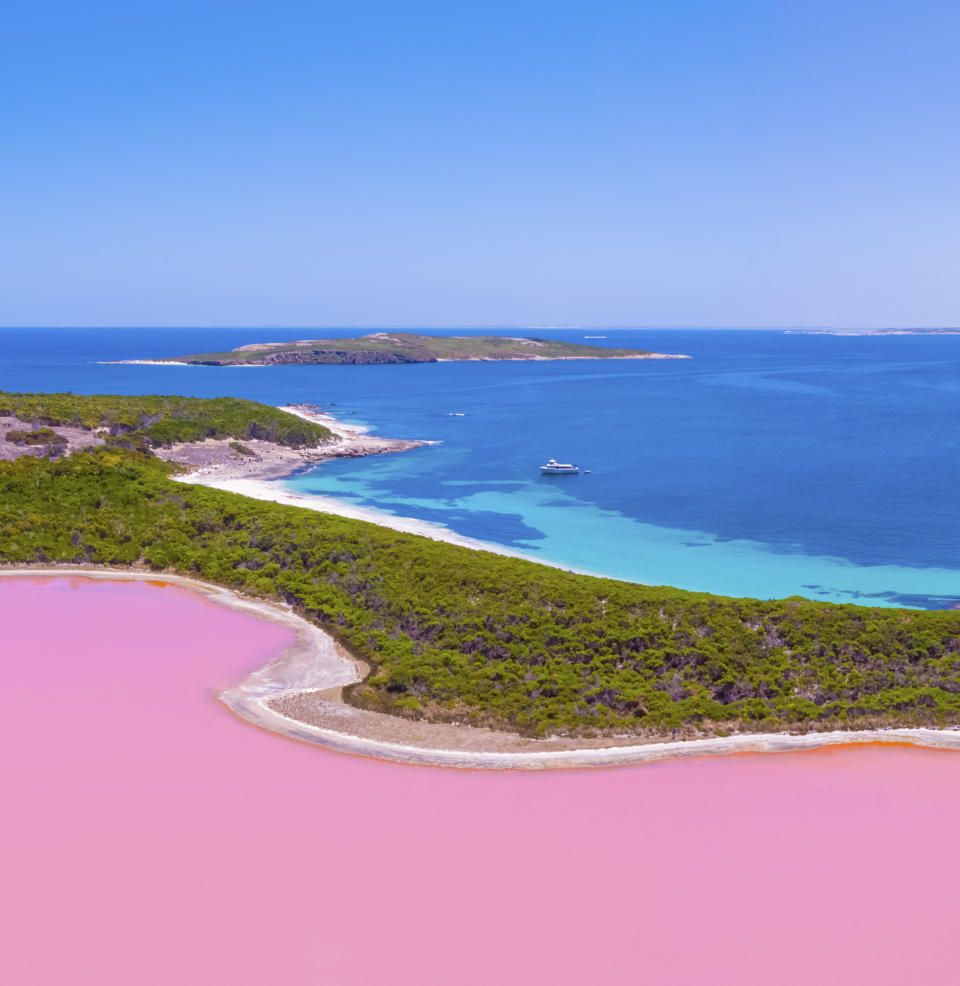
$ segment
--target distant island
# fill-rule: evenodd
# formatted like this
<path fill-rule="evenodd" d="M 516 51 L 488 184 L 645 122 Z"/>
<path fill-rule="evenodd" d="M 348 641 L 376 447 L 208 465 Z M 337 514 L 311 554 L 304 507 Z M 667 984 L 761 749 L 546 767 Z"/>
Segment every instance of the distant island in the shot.
<path fill-rule="evenodd" d="M 225 352 L 191 354 L 170 359 L 120 361 L 126 363 L 157 363 L 226 366 L 249 365 L 343 364 L 387 364 L 456 361 L 595 359 L 677 359 L 690 357 L 637 350 L 608 348 L 547 340 L 534 337 L 472 336 L 432 336 L 398 332 L 376 332 L 358 338 L 302 340 L 247 345 Z"/>
<path fill-rule="evenodd" d="M 942 327 L 940 328 L 890 328 L 868 329 L 803 329 L 785 330 L 785 334 L 802 334 L 844 336 L 935 335 L 960 335 L 960 327 Z"/>

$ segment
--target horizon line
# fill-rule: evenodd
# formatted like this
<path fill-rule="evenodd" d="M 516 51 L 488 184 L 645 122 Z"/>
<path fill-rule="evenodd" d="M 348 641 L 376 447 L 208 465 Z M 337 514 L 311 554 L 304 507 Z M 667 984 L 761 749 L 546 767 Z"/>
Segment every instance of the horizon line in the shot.
<path fill-rule="evenodd" d="M 363 331 L 367 330 L 404 332 L 450 330 L 551 331 L 575 331 L 601 329 L 607 331 L 680 330 L 740 330 L 749 331 L 820 330 L 842 331 L 853 330 L 895 330 L 933 331 L 958 330 L 958 325 L 922 325 L 912 324 L 890 325 L 769 324 L 603 324 L 593 323 L 532 324 L 490 323 L 411 325 L 367 324 L 334 324 L 320 325 L 289 323 L 217 323 L 195 324 L 188 323 L 162 324 L 117 322 L 113 323 L 55 324 L 0 324 L 0 330 L 27 329 L 81 330 L 86 329 L 159 329 L 172 330 L 201 329 L 321 331 Z"/>

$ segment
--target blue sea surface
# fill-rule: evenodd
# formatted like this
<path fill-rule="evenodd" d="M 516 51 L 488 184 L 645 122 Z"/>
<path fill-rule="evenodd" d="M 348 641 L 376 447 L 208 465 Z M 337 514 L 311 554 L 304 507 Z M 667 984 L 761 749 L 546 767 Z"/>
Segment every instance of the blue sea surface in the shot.
<path fill-rule="evenodd" d="M 175 355 L 294 337 L 356 335 L 356 330 L 224 329 L 3 329 L 0 389 L 239 396 L 274 404 L 311 402 L 384 435 L 441 442 L 410 453 L 331 462 L 283 482 L 298 493 L 328 495 L 379 511 L 437 523 L 460 533 L 573 568 L 631 580 L 735 595 L 788 596 L 933 608 L 955 606 L 960 598 L 960 529 L 955 500 L 960 483 L 960 336 L 845 337 L 750 330 L 530 330 L 530 334 L 580 343 L 585 335 L 606 334 L 593 344 L 690 354 L 690 360 L 438 363 L 418 365 L 239 368 L 106 365 L 96 361 Z M 575 476 L 542 477 L 536 467 L 552 456 L 588 469 Z"/>

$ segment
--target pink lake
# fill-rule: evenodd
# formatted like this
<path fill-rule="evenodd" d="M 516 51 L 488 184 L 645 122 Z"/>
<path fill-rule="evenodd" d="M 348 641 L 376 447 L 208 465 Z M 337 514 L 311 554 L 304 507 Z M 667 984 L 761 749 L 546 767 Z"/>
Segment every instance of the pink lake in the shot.
<path fill-rule="evenodd" d="M 67 578 L 0 578 L 3 783 L 0 971 L 6 983 L 123 986 L 292 983 L 355 984 L 741 984 L 953 982 L 956 978 L 954 905 L 960 878 L 960 754 L 865 746 L 820 752 L 706 759 L 595 771 L 473 772 L 396 765 L 333 754 L 271 735 L 233 718 L 214 695 L 277 653 L 289 632 L 176 587 Z"/>

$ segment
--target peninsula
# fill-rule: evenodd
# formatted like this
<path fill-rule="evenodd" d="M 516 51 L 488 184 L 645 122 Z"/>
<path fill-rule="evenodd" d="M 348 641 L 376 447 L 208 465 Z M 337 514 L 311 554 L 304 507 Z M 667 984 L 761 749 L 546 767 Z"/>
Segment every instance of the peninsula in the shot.
<path fill-rule="evenodd" d="M 592 359 L 667 359 L 690 358 L 684 355 L 662 354 L 648 351 L 599 347 L 528 337 L 480 336 L 435 336 L 398 332 L 376 332 L 358 338 L 314 339 L 245 345 L 226 352 L 191 354 L 171 359 L 136 360 L 120 361 L 127 363 L 158 363 L 227 366 L 256 366 L 314 364 L 385 364 L 469 361 Z"/>
<path fill-rule="evenodd" d="M 175 469 L 190 473 L 192 481 L 265 480 L 281 478 L 332 458 L 355 457 L 410 450 L 430 443 L 378 437 L 326 415 L 317 405 L 298 405 L 280 408 L 233 398 L 204 399 L 156 395 L 140 396 L 8 393 L 0 391 L 0 462 L 26 457 L 57 459 L 89 448 L 130 449 L 172 463 Z"/>
<path fill-rule="evenodd" d="M 348 658 L 323 667 L 309 657 L 252 699 L 249 690 L 232 697 L 236 712 L 280 731 L 333 745 L 355 742 L 329 736 L 349 714 L 352 728 L 372 742 L 407 745 L 429 725 L 429 745 L 505 752 L 555 751 L 570 761 L 570 750 L 606 747 L 663 744 L 660 752 L 678 756 L 680 741 L 712 740 L 698 751 L 795 747 L 794 733 L 809 734 L 803 745 L 851 740 L 851 735 L 953 744 L 960 724 L 960 613 L 829 604 L 796 597 L 780 600 L 737 598 L 596 578 L 301 507 L 249 498 L 215 487 L 211 469 L 221 476 L 239 463 L 264 459 L 255 469 L 285 467 L 265 458 L 268 445 L 292 457 L 344 454 L 351 437 L 312 407 L 282 409 L 230 398 L 0 393 L 4 458 L 0 463 L 0 567 L 19 571 L 54 566 L 120 569 L 143 575 L 198 579 L 290 610 L 303 624 L 328 633 Z"/>

